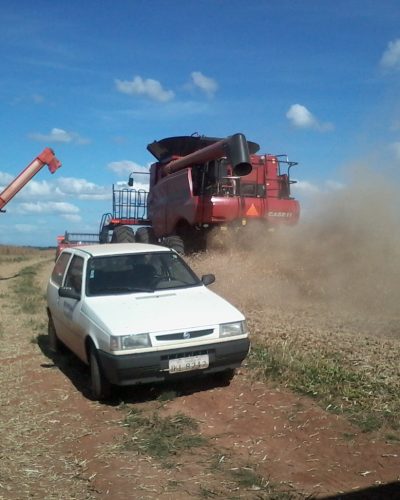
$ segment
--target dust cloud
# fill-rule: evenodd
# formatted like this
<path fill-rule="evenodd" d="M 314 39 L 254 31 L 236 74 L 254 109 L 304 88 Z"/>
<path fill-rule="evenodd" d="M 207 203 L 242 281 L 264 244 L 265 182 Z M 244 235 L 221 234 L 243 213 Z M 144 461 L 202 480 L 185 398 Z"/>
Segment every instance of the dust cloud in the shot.
<path fill-rule="evenodd" d="M 219 288 L 227 297 L 243 304 L 268 304 L 293 306 L 298 305 L 309 307 L 328 307 L 332 310 L 353 312 L 358 315 L 375 315 L 399 318 L 400 284 L 400 230 L 398 188 L 386 179 L 364 169 L 354 170 L 345 187 L 334 192 L 316 197 L 310 211 L 296 227 L 281 228 L 271 234 L 257 224 L 247 227 L 244 237 L 233 237 L 228 248 L 224 252 L 210 251 L 204 261 L 221 283 Z"/>

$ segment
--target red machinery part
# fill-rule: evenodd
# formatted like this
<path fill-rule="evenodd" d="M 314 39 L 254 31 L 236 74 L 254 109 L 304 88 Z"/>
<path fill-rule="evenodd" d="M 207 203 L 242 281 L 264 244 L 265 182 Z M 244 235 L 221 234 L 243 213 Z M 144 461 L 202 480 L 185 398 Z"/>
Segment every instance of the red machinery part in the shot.
<path fill-rule="evenodd" d="M 53 150 L 49 148 L 45 148 L 11 183 L 0 193 L 0 210 L 2 210 L 5 205 L 39 172 L 44 165 L 48 165 L 49 171 L 53 174 L 57 169 L 61 167 L 61 162 L 57 159 Z"/>

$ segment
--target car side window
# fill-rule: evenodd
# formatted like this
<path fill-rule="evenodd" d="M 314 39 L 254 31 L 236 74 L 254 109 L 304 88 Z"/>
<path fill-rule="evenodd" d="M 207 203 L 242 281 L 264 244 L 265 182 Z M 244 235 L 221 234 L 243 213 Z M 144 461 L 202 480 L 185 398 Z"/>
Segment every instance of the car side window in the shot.
<path fill-rule="evenodd" d="M 70 253 L 65 253 L 61 254 L 56 263 L 51 276 L 51 280 L 58 286 L 60 287 L 62 285 L 62 281 L 65 271 L 66 268 L 70 259 L 71 255 Z"/>
<path fill-rule="evenodd" d="M 83 265 L 84 261 L 82 257 L 74 256 L 68 269 L 65 282 L 65 286 L 72 288 L 76 292 L 81 294 L 82 284 Z"/>

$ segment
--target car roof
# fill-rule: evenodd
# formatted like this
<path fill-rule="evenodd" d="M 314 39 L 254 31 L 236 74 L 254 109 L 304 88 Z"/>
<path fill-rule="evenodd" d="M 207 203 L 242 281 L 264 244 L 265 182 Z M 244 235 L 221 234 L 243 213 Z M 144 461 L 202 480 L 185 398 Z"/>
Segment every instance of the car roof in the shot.
<path fill-rule="evenodd" d="M 72 252 L 76 254 L 83 253 L 95 257 L 100 256 L 117 255 L 134 254 L 154 252 L 171 252 L 170 248 L 157 245 L 138 243 L 110 243 L 108 244 L 96 244 L 73 247 L 66 248 L 63 252 Z"/>

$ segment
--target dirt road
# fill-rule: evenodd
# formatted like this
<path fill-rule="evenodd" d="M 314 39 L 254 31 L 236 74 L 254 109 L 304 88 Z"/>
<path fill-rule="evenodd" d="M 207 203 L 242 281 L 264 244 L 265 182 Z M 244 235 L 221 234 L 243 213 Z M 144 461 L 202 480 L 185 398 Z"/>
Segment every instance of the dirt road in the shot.
<path fill-rule="evenodd" d="M 53 253 L 34 252 L 22 260 L 11 258 L 0 260 L 0 337 L 1 341 L 0 386 L 1 435 L 0 446 L 0 498 L 92 499 L 105 498 L 119 499 L 242 498 L 305 498 L 310 494 L 318 498 L 400 481 L 400 443 L 383 432 L 363 433 L 343 417 L 328 412 L 309 398 L 297 395 L 279 385 L 253 379 L 251 368 L 244 366 L 227 388 L 209 380 L 178 384 L 116 390 L 115 400 L 108 405 L 91 401 L 87 388 L 88 370 L 68 354 L 52 358 L 47 347 L 44 290 L 53 261 Z M 350 362 L 358 362 L 367 366 L 396 366 L 399 341 L 394 327 L 396 319 L 394 315 L 367 321 L 346 309 L 341 316 L 308 294 L 303 301 L 288 284 L 284 292 L 277 286 L 273 271 L 275 264 L 257 269 L 257 260 L 245 267 L 241 255 L 234 263 L 239 272 L 232 273 L 232 259 L 218 255 L 211 258 L 193 258 L 192 263 L 200 273 L 215 272 L 218 280 L 214 288 L 245 310 L 255 337 L 269 334 L 272 340 L 292 335 L 300 339 L 307 350 L 320 343 L 342 344 Z M 182 415 L 199 425 L 191 434 L 193 444 L 179 449 L 176 442 L 169 455 L 156 455 L 133 422 L 145 423 L 154 434 L 161 419 L 171 418 L 176 425 L 184 421 Z M 36 295 L 35 304 L 25 300 L 30 288 L 17 288 L 29 272 L 33 277 L 32 294 Z M 400 490 L 394 485 L 390 492 L 382 490 L 375 498 L 400 498 Z M 388 335 L 370 336 L 377 327 Z M 292 298 L 291 309 L 287 308 L 288 297 Z"/>

